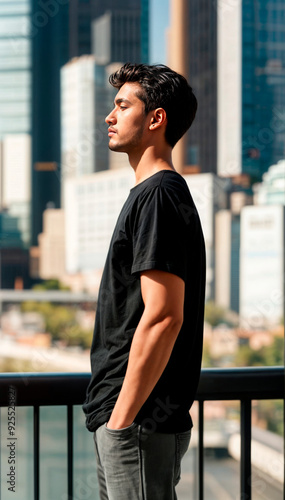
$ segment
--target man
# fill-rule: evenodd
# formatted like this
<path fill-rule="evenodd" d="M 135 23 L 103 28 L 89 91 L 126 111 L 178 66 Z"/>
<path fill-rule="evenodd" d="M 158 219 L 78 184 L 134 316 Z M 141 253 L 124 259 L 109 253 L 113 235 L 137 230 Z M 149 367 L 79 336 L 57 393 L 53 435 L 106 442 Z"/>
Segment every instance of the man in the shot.
<path fill-rule="evenodd" d="M 131 190 L 119 216 L 110 245 L 100 287 L 91 355 L 92 375 L 83 409 L 86 415 L 86 427 L 94 433 L 100 496 L 101 500 L 172 500 L 176 498 L 175 487 L 179 480 L 181 459 L 188 448 L 192 424 L 189 410 L 193 402 L 199 379 L 202 350 L 205 280 L 205 256 L 204 241 L 199 218 L 185 180 L 175 171 L 171 158 L 172 148 L 191 125 L 197 109 L 197 101 L 185 78 L 165 66 L 136 65 L 128 63 L 110 77 L 110 83 L 118 90 L 111 113 L 107 116 L 109 148 L 114 151 L 127 153 L 136 178 L 136 184 Z"/>

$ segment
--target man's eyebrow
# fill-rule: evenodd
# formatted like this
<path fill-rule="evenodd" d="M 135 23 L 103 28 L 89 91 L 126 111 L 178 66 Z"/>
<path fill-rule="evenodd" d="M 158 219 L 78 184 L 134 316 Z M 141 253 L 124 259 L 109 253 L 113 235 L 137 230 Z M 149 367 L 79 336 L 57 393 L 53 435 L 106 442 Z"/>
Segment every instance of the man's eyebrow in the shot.
<path fill-rule="evenodd" d="M 117 103 L 117 105 L 121 103 L 125 103 L 130 105 L 132 104 L 128 99 L 124 98 L 117 98 L 117 100 L 116 98 L 114 102 L 115 106 Z"/>

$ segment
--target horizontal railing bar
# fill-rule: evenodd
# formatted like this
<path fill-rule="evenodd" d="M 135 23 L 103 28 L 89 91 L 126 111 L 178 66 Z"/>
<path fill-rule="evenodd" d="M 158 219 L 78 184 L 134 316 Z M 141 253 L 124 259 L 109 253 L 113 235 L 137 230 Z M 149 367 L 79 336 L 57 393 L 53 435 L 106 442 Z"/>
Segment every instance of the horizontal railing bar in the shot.
<path fill-rule="evenodd" d="M 266 399 L 284 399 L 284 391 L 285 387 L 284 380 L 284 366 L 276 367 L 245 367 L 241 368 L 209 369 L 203 369 L 201 375 L 196 399 L 209 400 L 217 400 Z"/>
<path fill-rule="evenodd" d="M 244 368 L 228 368 L 222 369 L 210 368 L 202 370 L 196 399 L 200 401 L 207 400 L 284 399 L 284 367 L 248 367 Z M 90 380 L 90 373 L 4 373 L 0 374 L 0 407 L 9 406 L 9 387 L 13 386 L 15 390 L 16 406 L 32 406 L 37 405 L 41 406 L 60 405 L 81 405 L 84 399 L 87 386 Z"/>

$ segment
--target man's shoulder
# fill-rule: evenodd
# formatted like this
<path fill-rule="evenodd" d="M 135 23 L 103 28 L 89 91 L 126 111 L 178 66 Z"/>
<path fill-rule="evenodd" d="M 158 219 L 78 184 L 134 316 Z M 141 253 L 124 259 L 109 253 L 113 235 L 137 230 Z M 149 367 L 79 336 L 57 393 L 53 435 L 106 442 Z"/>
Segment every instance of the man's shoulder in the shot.
<path fill-rule="evenodd" d="M 182 175 L 175 171 L 169 170 L 164 170 L 166 171 L 162 171 L 161 183 L 159 184 L 163 187 L 167 189 L 171 189 L 175 191 L 183 191 L 190 194 L 188 186 L 185 180 Z"/>
<path fill-rule="evenodd" d="M 141 183 L 136 186 L 131 191 L 134 195 L 143 196 L 155 190 L 170 191 L 179 193 L 183 193 L 189 195 L 190 193 L 188 186 L 184 178 L 177 172 L 173 170 L 161 170 L 146 179 Z"/>

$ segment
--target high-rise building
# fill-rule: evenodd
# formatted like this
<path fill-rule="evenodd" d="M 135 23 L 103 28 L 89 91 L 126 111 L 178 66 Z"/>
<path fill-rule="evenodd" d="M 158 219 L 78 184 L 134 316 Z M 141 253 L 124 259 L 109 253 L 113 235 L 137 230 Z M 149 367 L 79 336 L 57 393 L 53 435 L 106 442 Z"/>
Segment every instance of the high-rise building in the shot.
<path fill-rule="evenodd" d="M 38 234 L 42 232 L 42 215 L 45 209 L 52 206 L 56 208 L 60 207 L 61 179 L 60 112 L 60 69 L 73 57 L 91 53 L 91 25 L 93 20 L 105 14 L 105 12 L 118 10 L 118 0 L 107 0 L 103 2 L 97 0 L 75 1 L 59 0 L 48 1 L 38 0 L 13 0 L 0 2 L 0 142 L 8 134 L 31 134 L 31 161 L 30 170 L 32 179 L 31 200 L 31 243 L 37 245 Z M 120 9 L 131 11 L 141 19 L 137 31 L 137 40 L 139 40 L 141 57 L 139 62 L 148 60 L 148 0 L 125 0 L 120 3 Z M 22 152 L 18 150 L 20 159 Z"/>
<path fill-rule="evenodd" d="M 29 36 L 29 22 L 31 14 L 31 0 L 12 0 L 0 3 L 0 107 L 1 111 L 0 116 L 0 141 L 6 134 L 21 133 L 31 133 L 31 96 L 32 74 L 32 47 L 31 40 Z"/>
<path fill-rule="evenodd" d="M 106 66 L 98 64 L 94 56 L 88 55 L 73 59 L 62 68 L 61 73 L 61 147 L 62 151 L 61 160 L 61 170 L 62 206 L 64 206 L 64 181 L 70 177 L 78 177 L 109 169 L 110 165 L 107 129 L 105 118 L 113 106 L 114 90 L 108 82 L 108 75 L 118 67 L 114 64 Z"/>
<path fill-rule="evenodd" d="M 214 2 L 190 0 L 188 4 L 188 12 L 186 13 L 189 20 L 188 31 L 188 78 L 195 94 L 198 100 L 198 110 L 193 124 L 188 134 L 186 153 L 186 164 L 199 165 L 201 172 L 208 172 L 217 173 L 217 12 L 215 8 Z"/>
<path fill-rule="evenodd" d="M 42 231 L 42 213 L 51 201 L 55 207 L 60 207 L 61 179 L 60 112 L 60 68 L 74 57 L 91 54 L 91 26 L 93 20 L 103 15 L 110 10 L 114 12 L 122 9 L 137 13 L 141 23 L 136 34 L 141 56 L 140 62 L 148 58 L 148 29 L 144 29 L 148 24 L 148 0 L 125 0 L 118 5 L 117 0 L 107 0 L 103 2 L 96 0 L 87 0 L 83 2 L 79 0 L 54 2 L 51 9 L 51 3 L 46 4 L 40 0 L 33 0 L 32 23 L 36 29 L 32 38 L 33 46 L 33 60 L 34 64 L 33 79 L 34 90 L 33 97 L 33 188 L 33 243 L 37 244 L 37 235 Z M 144 26 L 143 31 L 140 26 Z"/>
<path fill-rule="evenodd" d="M 0 2 L 0 138 L 1 146 L 0 163 L 1 205 L 11 217 L 17 218 L 22 242 L 27 247 L 30 242 L 30 187 L 31 165 L 30 143 L 31 125 L 31 94 L 32 66 L 31 39 L 27 36 L 28 30 L 28 23 L 31 12 L 30 0 Z M 8 246 L 8 239 L 5 240 L 6 246 Z"/>
<path fill-rule="evenodd" d="M 94 171 L 95 161 L 94 138 L 96 109 L 95 108 L 95 80 L 96 64 L 93 56 L 89 55 L 73 59 L 61 68 L 61 74 L 61 178 L 62 184 L 65 178 L 72 176 L 77 177 L 83 175 L 90 174 Z"/>
<path fill-rule="evenodd" d="M 253 186 L 254 196 L 254 203 L 257 205 L 285 204 L 285 159 L 278 161 L 277 164 L 270 166 L 269 170 L 263 176 L 262 182 Z"/>
<path fill-rule="evenodd" d="M 84 0 L 84 2 L 79 0 L 73 0 L 69 6 L 70 11 L 69 20 L 70 31 L 69 50 L 69 57 L 72 58 L 91 53 L 91 40 L 92 36 L 91 23 L 94 20 L 102 16 L 111 11 L 113 19 L 117 19 L 117 28 L 121 30 L 120 34 L 123 40 L 126 36 L 128 31 L 128 17 L 133 29 L 135 24 L 130 20 L 137 19 L 135 38 L 135 43 L 140 46 L 138 61 L 147 63 L 149 58 L 149 0 L 123 0 L 119 2 L 116 0 Z M 122 16 L 126 19 L 122 23 Z M 123 43 L 120 39 L 119 44 Z"/>
<path fill-rule="evenodd" d="M 244 207 L 248 205 L 252 205 L 252 197 L 241 191 L 230 193 L 229 201 L 230 209 L 221 210 L 216 213 L 215 224 L 215 300 L 216 304 L 226 309 L 239 313 L 239 292 L 240 270 L 240 226 L 241 212 Z"/>
<path fill-rule="evenodd" d="M 249 206 L 242 209 L 241 216 L 241 238 L 240 261 L 240 310 L 241 326 L 252 329 L 256 329 L 280 324 L 284 313 L 284 274 L 285 250 L 284 246 L 285 236 L 285 205 L 280 205 Z"/>
<path fill-rule="evenodd" d="M 32 46 L 32 85 L 33 89 L 32 98 L 32 244 L 37 246 L 38 234 L 42 232 L 42 216 L 45 209 L 49 206 L 60 207 L 60 160 L 61 156 L 60 139 L 60 68 L 69 60 L 69 41 L 70 37 L 69 26 L 69 2 L 64 1 L 44 2 L 40 0 L 31 0 L 32 6 L 32 12 L 30 20 L 30 35 Z"/>
<path fill-rule="evenodd" d="M 44 279 L 50 279 L 57 278 L 60 280 L 65 274 L 65 217 L 63 209 L 46 209 L 43 215 L 43 233 L 40 234 L 38 238 L 39 242 L 39 276 Z"/>
<path fill-rule="evenodd" d="M 215 227 L 215 278 L 215 300 L 216 304 L 232 311 L 239 312 L 239 261 L 240 239 L 240 216 L 231 212 L 230 210 L 221 210 L 216 214 Z"/>
<path fill-rule="evenodd" d="M 42 229 L 42 213 L 51 201 L 56 208 L 60 206 L 61 179 L 60 164 L 61 158 L 60 135 L 60 68 L 72 58 L 91 53 L 91 25 L 93 20 L 104 15 L 107 11 L 111 11 L 114 18 L 123 10 L 136 22 L 135 44 L 137 45 L 139 62 L 148 60 L 148 0 L 125 0 L 118 5 L 117 0 L 107 0 L 103 2 L 97 0 L 75 1 L 57 0 L 47 2 L 40 0 L 12 0 L 0 4 L 0 106 L 1 110 L 0 125 L 0 140 L 5 134 L 18 133 L 28 133 L 32 135 L 31 165 L 32 175 L 32 243 L 37 245 L 37 237 Z M 125 28 L 121 34 L 125 35 Z M 134 44 L 134 39 L 129 43 Z"/>
<path fill-rule="evenodd" d="M 274 163 L 284 157 L 285 61 L 285 0 L 245 0 L 241 2 L 228 2 L 220 1 L 210 2 L 189 0 L 189 76 L 190 82 L 198 99 L 198 112 L 188 138 L 187 163 L 200 165 L 202 172 L 209 171 L 225 176 L 235 176 L 243 173 L 249 175 L 252 180 L 260 180 L 263 173 Z"/>
<path fill-rule="evenodd" d="M 225 179 L 219 179 L 216 175 L 209 173 L 205 173 L 203 174 L 183 175 L 187 183 L 196 206 L 200 217 L 205 240 L 207 269 L 206 270 L 206 300 L 214 300 L 215 294 L 215 216 L 218 211 L 226 208 L 227 200 L 226 192 L 225 191 L 226 183 Z"/>
<path fill-rule="evenodd" d="M 117 10 L 113 12 L 108 11 L 102 16 L 94 20 L 92 24 L 92 51 L 96 58 L 96 61 L 100 64 L 108 64 L 112 62 L 137 62 L 141 60 L 141 44 L 138 35 L 140 28 L 140 11 L 135 11 Z"/>
<path fill-rule="evenodd" d="M 64 183 L 66 244 L 66 267 L 67 273 L 74 274 L 102 270 L 104 265 L 113 230 L 122 206 L 134 184 L 134 175 L 132 169 L 128 168 L 95 173 L 75 178 L 70 178 Z"/>
<path fill-rule="evenodd" d="M 8 134 L 4 136 L 2 143 L 2 154 L 0 160 L 1 180 L 2 188 L 1 205 L 2 209 L 8 212 L 10 216 L 17 218 L 18 231 L 20 231 L 23 248 L 29 249 L 31 233 L 31 138 L 30 134 L 21 133 L 23 134 Z"/>

